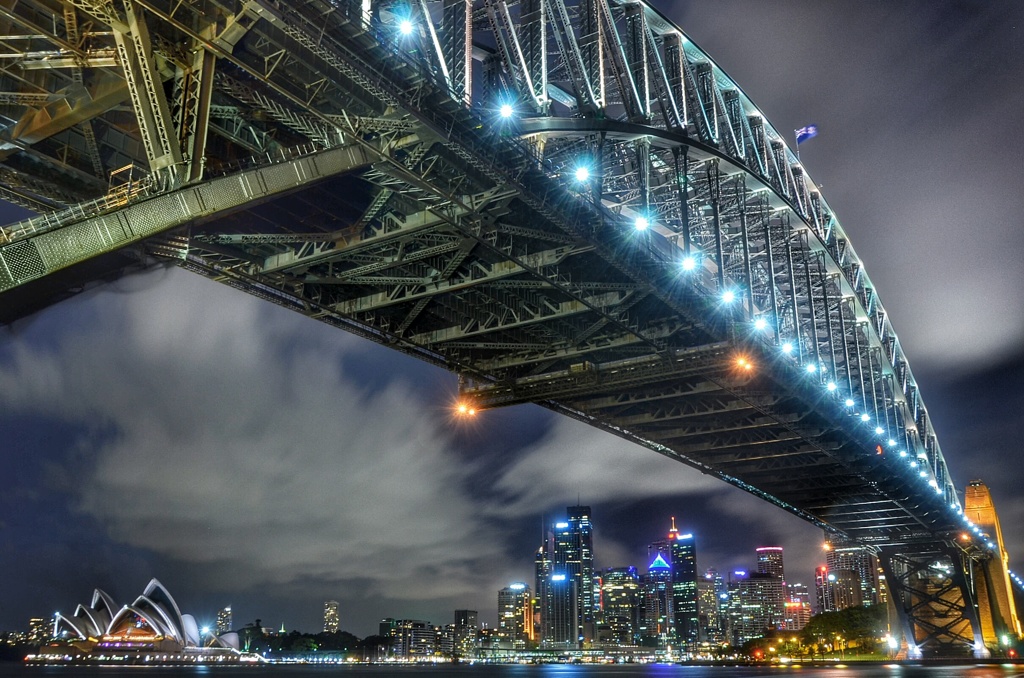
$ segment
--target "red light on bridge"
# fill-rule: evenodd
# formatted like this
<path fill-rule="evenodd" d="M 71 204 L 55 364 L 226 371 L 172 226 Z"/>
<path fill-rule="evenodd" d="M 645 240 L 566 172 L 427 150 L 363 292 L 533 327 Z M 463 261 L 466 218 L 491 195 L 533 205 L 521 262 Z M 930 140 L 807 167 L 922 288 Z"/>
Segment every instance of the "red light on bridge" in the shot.
<path fill-rule="evenodd" d="M 880 445 L 876 445 L 876 454 L 878 455 L 882 455 L 884 451 L 883 447 Z"/>

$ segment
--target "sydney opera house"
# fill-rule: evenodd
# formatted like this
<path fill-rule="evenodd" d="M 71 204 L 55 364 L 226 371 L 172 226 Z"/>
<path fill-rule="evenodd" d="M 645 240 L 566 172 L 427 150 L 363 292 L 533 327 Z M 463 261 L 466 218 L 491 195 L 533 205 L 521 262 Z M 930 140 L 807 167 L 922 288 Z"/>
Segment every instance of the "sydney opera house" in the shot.
<path fill-rule="evenodd" d="M 118 606 L 106 592 L 96 589 L 89 605 L 79 604 L 72 616 L 56 615 L 54 634 L 60 640 L 43 647 L 33 660 L 43 662 L 70 662 L 81 661 L 145 663 L 150 662 L 235 662 L 245 660 L 245 655 L 239 651 L 239 637 L 237 633 L 228 633 L 218 636 L 200 628 L 192 614 L 182 614 L 173 598 L 158 580 L 153 579 L 134 603 Z"/>

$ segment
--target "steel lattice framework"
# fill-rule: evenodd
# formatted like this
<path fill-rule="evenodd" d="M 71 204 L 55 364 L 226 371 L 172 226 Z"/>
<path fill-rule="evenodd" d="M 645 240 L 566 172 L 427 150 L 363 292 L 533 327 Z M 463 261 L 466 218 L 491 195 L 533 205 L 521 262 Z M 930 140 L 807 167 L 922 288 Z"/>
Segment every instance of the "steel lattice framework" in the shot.
<path fill-rule="evenodd" d="M 12 0 L 0 6 L 0 116 L 0 196 L 42 215 L 0 231 L 0 316 L 8 322 L 99 281 L 165 260 L 454 371 L 461 375 L 463 395 L 478 409 L 532 401 L 593 424 L 710 473 L 882 554 L 912 652 L 964 645 L 982 651 L 970 562 L 991 557 L 982 535 L 967 544 L 957 536 L 969 529 L 916 382 L 873 284 L 834 214 L 784 140 L 734 82 L 677 27 L 644 2 L 613 0 L 187 0 Z"/>

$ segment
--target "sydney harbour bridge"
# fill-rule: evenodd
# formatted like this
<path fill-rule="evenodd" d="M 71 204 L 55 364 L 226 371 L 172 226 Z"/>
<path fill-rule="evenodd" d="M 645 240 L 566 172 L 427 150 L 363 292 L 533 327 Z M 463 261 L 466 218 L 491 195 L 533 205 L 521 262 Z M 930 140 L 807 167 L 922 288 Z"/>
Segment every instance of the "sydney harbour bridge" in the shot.
<path fill-rule="evenodd" d="M 1019 632 L 997 518 L 976 491 L 963 504 L 947 468 L 922 396 L 878 295 L 844 230 L 786 140 L 746 95 L 682 30 L 644 1 L 622 0 L 6 0 L 0 4 L 0 197 L 40 215 L 0 229 L 0 322 L 8 323 L 96 284 L 166 261 L 458 373 L 465 412 L 531 401 L 600 427 L 738 486 L 879 555 L 906 655 L 988 653 Z"/>

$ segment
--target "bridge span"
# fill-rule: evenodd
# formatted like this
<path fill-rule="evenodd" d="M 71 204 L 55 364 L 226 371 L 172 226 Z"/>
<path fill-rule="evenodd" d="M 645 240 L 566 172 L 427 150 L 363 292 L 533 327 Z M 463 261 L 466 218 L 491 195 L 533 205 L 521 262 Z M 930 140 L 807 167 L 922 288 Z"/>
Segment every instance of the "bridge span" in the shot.
<path fill-rule="evenodd" d="M 908 653 L 987 653 L 1019 626 L 1011 609 L 999 531 L 966 516 L 916 382 L 877 292 L 840 223 L 784 138 L 714 60 L 654 7 L 634 0 L 192 0 L 19 0 L 0 10 L 6 44 L 19 55 L 1 68 L 0 110 L 8 123 L 0 137 L 0 197 L 41 214 L 0 230 L 0 321 L 11 322 L 99 282 L 166 261 L 457 372 L 467 410 L 537 402 L 716 476 L 879 554 Z"/>

